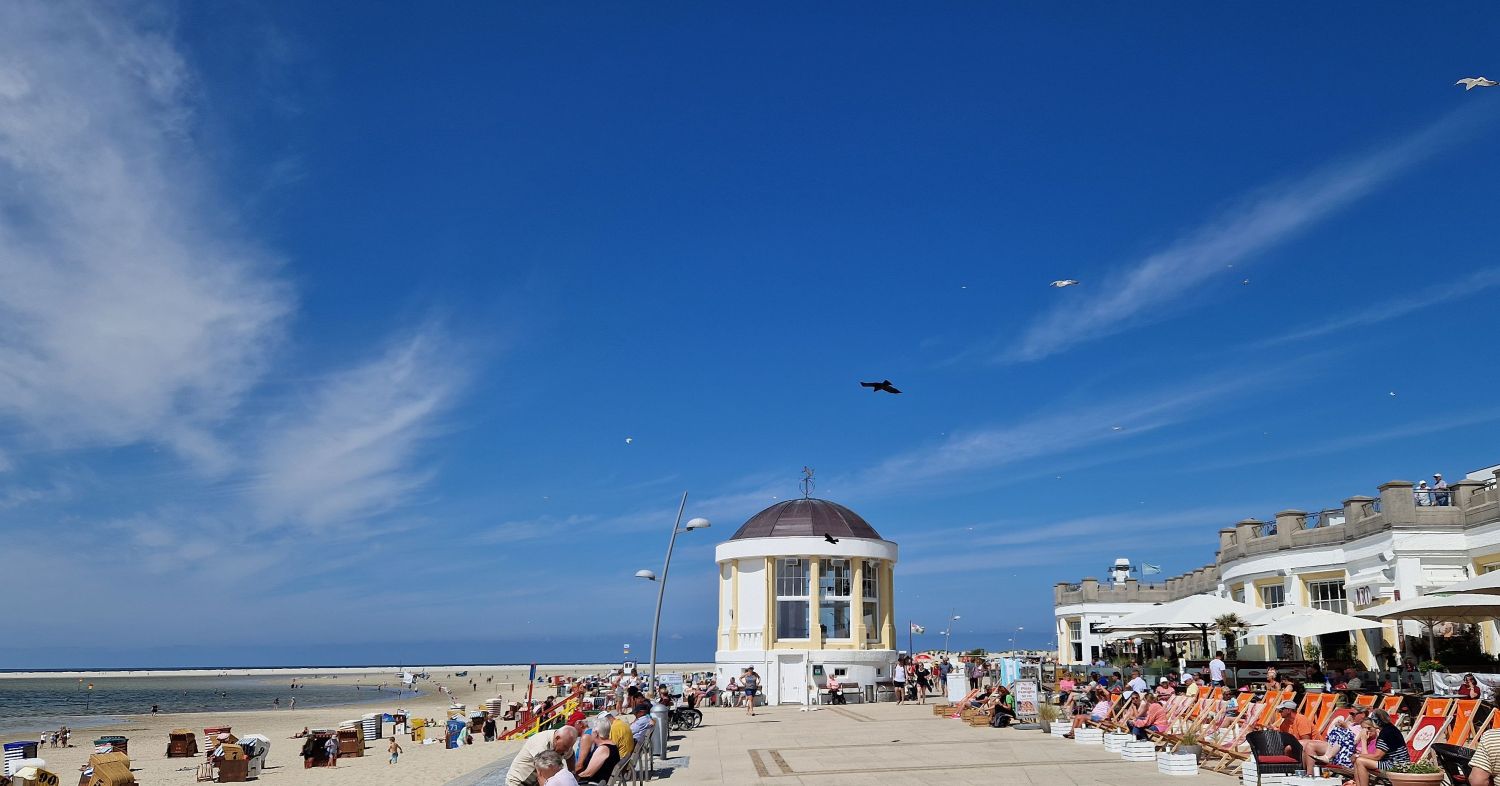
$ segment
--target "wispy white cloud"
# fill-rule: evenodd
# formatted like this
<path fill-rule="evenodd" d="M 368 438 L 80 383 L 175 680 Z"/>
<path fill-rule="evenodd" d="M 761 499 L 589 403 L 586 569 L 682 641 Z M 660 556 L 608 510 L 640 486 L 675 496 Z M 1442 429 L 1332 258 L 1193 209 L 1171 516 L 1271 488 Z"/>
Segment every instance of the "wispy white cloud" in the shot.
<path fill-rule="evenodd" d="M 268 519 L 274 522 L 324 525 L 385 513 L 426 484 L 433 472 L 416 464 L 424 446 L 441 429 L 440 419 L 460 389 L 465 376 L 453 343 L 440 330 L 430 327 L 392 343 L 382 355 L 366 363 L 326 377 L 298 410 L 269 424 L 256 463 L 256 480 L 251 488 Z"/>
<path fill-rule="evenodd" d="M 1242 378 L 1190 380 L 1174 387 L 1173 391 L 1124 398 L 1111 402 L 1055 409 L 1028 416 L 1010 424 L 955 434 L 938 444 L 892 457 L 837 484 L 853 494 L 879 494 L 947 481 L 965 483 L 977 473 L 990 472 L 1045 458 L 1124 441 L 1201 416 L 1204 406 L 1246 392 Z"/>
<path fill-rule="evenodd" d="M 1500 268 L 1488 268 L 1456 280 L 1448 281 L 1377 303 L 1359 311 L 1314 325 L 1293 330 L 1258 342 L 1255 346 L 1264 347 L 1312 339 L 1343 330 L 1377 324 L 1402 317 L 1408 314 L 1434 306 L 1474 296 L 1500 284 Z"/>
<path fill-rule="evenodd" d="M 1199 290 L 1212 275 L 1223 275 L 1226 265 L 1243 261 L 1285 242 L 1369 194 L 1459 139 L 1473 128 L 1479 115 L 1462 109 L 1399 142 L 1363 156 L 1331 165 L 1287 185 L 1264 190 L 1110 279 L 1090 283 L 1030 325 L 1018 340 L 993 357 L 1004 362 L 1034 361 L 1062 352 L 1077 344 L 1115 334 L 1133 326 L 1160 319 L 1186 294 Z"/>
<path fill-rule="evenodd" d="M 1379 430 L 1366 430 L 1348 436 L 1300 442 L 1287 449 L 1270 451 L 1258 454 L 1240 454 L 1226 459 L 1196 462 L 1190 468 L 1196 472 L 1216 472 L 1261 464 L 1322 455 L 1329 455 L 1399 440 L 1431 439 L 1449 431 L 1471 429 L 1476 426 L 1500 421 L 1500 408 L 1493 407 L 1446 414 L 1440 418 L 1422 419 L 1401 425 Z"/>
<path fill-rule="evenodd" d="M 906 559 L 897 567 L 901 577 L 947 572 L 995 571 L 1001 566 L 1076 565 L 1082 557 L 1113 555 L 1118 549 L 1118 536 L 1124 533 L 1151 532 L 1153 539 L 1197 534 L 1204 543 L 1214 542 L 1220 527 L 1235 518 L 1239 508 L 1214 507 L 1150 514 L 1106 514 L 1045 523 L 1032 522 L 1002 533 L 962 539 L 965 545 L 962 554 L 953 554 L 949 548 L 942 556 L 921 556 Z"/>
<path fill-rule="evenodd" d="M 533 519 L 506 521 L 487 529 L 478 536 L 478 541 L 490 543 L 512 543 L 539 539 L 552 534 L 570 538 L 576 535 L 579 528 L 586 526 L 598 520 L 598 516 L 573 514 L 565 516 L 544 515 Z"/>
<path fill-rule="evenodd" d="M 81 3 L 20 1 L 0 4 L 0 417 L 17 423 L 25 437 L 55 447 L 152 441 L 171 446 L 206 469 L 222 469 L 229 456 L 213 433 L 261 375 L 290 308 L 290 292 L 272 277 L 273 262 L 255 244 L 239 240 L 204 178 L 192 142 L 191 80 L 183 60 L 164 36 L 102 8 Z"/>

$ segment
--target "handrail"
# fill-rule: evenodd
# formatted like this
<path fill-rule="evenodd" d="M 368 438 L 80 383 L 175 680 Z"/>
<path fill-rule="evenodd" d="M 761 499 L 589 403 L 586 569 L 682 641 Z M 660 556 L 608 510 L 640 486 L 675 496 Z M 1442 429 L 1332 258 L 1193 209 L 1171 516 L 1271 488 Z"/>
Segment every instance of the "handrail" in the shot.
<path fill-rule="evenodd" d="M 554 706 L 550 712 L 545 715 L 535 715 L 530 712 L 526 713 L 533 716 L 528 720 L 524 719 L 515 727 L 499 735 L 500 740 L 525 739 L 540 732 L 543 726 L 561 718 L 566 720 L 579 706 L 584 688 L 581 682 L 560 705 Z"/>

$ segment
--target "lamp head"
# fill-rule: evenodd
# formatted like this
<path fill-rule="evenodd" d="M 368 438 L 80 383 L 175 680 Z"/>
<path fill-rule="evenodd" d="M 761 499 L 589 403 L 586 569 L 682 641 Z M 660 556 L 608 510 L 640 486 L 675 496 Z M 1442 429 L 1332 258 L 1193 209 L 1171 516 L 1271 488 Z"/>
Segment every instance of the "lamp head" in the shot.
<path fill-rule="evenodd" d="M 654 572 L 648 569 L 643 569 L 635 572 L 635 577 L 654 581 L 656 580 L 656 576 Z"/>
<path fill-rule="evenodd" d="M 711 526 L 710 520 L 700 517 L 689 520 L 684 528 L 689 531 L 697 529 L 707 528 Z"/>

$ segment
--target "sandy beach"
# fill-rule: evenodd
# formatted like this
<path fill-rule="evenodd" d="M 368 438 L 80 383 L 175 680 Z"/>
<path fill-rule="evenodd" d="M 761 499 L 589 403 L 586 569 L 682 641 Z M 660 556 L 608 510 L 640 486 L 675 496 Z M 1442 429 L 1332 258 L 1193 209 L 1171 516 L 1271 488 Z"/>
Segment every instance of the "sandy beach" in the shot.
<path fill-rule="evenodd" d="M 366 713 L 404 708 L 413 716 L 445 720 L 450 702 L 436 687 L 446 685 L 459 702 L 476 711 L 481 703 L 498 695 L 508 701 L 525 696 L 528 667 L 468 667 L 468 677 L 449 676 L 465 667 L 429 668 L 432 679 L 418 682 L 422 696 L 380 704 L 364 703 L 343 707 L 125 716 L 118 724 L 75 728 L 70 748 L 43 748 L 38 755 L 66 782 L 72 782 L 92 751 L 94 738 L 110 734 L 128 737 L 131 766 L 140 784 L 194 784 L 197 766 L 204 758 L 166 758 L 168 734 L 173 728 L 189 728 L 200 734 L 205 727 L 230 726 L 236 735 L 260 733 L 272 740 L 267 766 L 261 780 L 285 784 L 441 784 L 507 756 L 519 748 L 520 742 L 481 742 L 454 750 L 413 743 L 408 735 L 397 738 L 405 752 L 396 766 L 387 764 L 386 741 L 370 742 L 365 756 L 341 758 L 336 768 L 304 769 L 299 753 L 303 741 L 290 738 L 305 727 L 330 728 Z M 267 671 L 286 676 L 318 674 L 318 682 L 337 681 L 350 685 L 352 702 L 355 684 L 369 684 L 373 676 L 394 674 L 394 670 L 289 669 L 285 670 L 240 670 L 258 675 Z M 611 666 L 538 666 L 539 675 L 581 675 L 607 672 Z M 37 733 L 0 734 L 0 741 L 36 740 Z M 662 672 L 706 669 L 702 664 L 662 666 Z M 538 684 L 535 695 L 540 699 L 549 688 Z M 85 678 L 101 676 L 102 672 L 79 673 Z M 144 672 L 110 672 L 111 677 Z M 206 669 L 205 674 L 221 675 L 227 672 Z M 479 684 L 477 692 L 468 685 L 471 680 Z"/>

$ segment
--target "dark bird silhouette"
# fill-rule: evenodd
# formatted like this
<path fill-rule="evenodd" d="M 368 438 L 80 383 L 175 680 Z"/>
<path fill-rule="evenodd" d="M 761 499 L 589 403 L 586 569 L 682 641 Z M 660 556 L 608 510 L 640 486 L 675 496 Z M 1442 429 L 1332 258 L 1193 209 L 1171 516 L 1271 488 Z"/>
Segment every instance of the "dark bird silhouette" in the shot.
<path fill-rule="evenodd" d="M 880 382 L 860 382 L 861 386 L 871 388 L 873 392 L 883 391 L 892 394 L 899 394 L 902 392 L 893 386 L 890 380 L 887 379 Z"/>
<path fill-rule="evenodd" d="M 824 533 L 823 537 L 828 543 L 833 544 L 837 544 L 839 541 L 839 539 L 835 538 L 830 534 Z"/>

